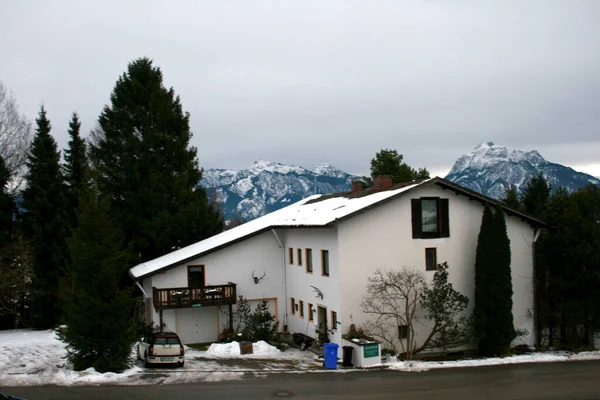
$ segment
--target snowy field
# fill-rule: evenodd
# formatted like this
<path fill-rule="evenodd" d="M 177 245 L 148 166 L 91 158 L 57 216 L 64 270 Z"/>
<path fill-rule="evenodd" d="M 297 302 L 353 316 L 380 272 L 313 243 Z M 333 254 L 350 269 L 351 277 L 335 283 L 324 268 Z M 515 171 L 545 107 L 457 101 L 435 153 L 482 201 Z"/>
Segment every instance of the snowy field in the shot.
<path fill-rule="evenodd" d="M 62 386 L 111 384 L 115 385 L 148 385 L 206 381 L 236 380 L 241 379 L 248 373 L 255 377 L 265 376 L 270 373 L 293 372 L 301 373 L 314 372 L 325 372 L 322 367 L 322 360 L 317 360 L 313 353 L 294 349 L 282 351 L 264 342 L 253 343 L 253 354 L 241 355 L 238 343 L 214 344 L 206 351 L 199 351 L 186 347 L 186 362 L 184 368 L 143 368 L 141 361 L 135 361 L 129 369 L 119 374 L 109 373 L 101 374 L 92 369 L 78 372 L 73 371 L 68 367 L 63 343 L 58 340 L 53 331 L 8 330 L 0 332 L 0 383 L 4 386 L 58 385 Z M 440 368 L 470 367 L 537 362 L 559 362 L 583 360 L 600 360 L 600 351 L 575 354 L 563 352 L 539 353 L 501 358 L 439 362 L 429 362 L 419 361 L 386 363 L 379 366 L 401 371 L 417 372 Z M 136 360 L 135 349 L 132 353 L 132 359 Z M 349 372 L 339 369 L 331 372 Z"/>

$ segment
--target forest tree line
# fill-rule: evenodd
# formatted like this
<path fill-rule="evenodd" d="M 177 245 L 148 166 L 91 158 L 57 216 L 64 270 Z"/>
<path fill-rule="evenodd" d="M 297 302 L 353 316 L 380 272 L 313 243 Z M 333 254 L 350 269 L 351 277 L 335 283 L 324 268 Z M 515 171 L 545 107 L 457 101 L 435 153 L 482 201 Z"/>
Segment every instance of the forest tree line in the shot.
<path fill-rule="evenodd" d="M 73 113 L 68 132 L 70 140 L 62 158 L 52 133 L 52 125 L 47 110 L 41 106 L 33 128 L 17 110 L 14 99 L 4 87 L 0 87 L 0 119 L 0 188 L 1 223 L 0 234 L 0 328 L 28 327 L 47 329 L 66 324 L 60 335 L 71 346 L 71 354 L 91 346 L 84 340 L 95 340 L 100 336 L 111 337 L 114 348 L 104 354 L 127 353 L 137 334 L 133 320 L 137 294 L 127 271 L 135 264 L 152 259 L 220 232 L 223 225 L 219 212 L 213 208 L 199 184 L 203 174 L 197 160 L 197 149 L 191 146 L 189 119 L 173 89 L 164 87 L 162 72 L 145 57 L 132 62 L 116 82 L 108 103 L 99 115 L 96 126 L 87 138 L 82 137 L 80 119 Z M 93 365 L 99 370 L 120 369 L 118 365 L 124 358 L 117 358 Z"/>
<path fill-rule="evenodd" d="M 591 348 L 594 343 L 594 334 L 600 330 L 600 188 L 596 185 L 591 184 L 570 193 L 561 186 L 553 190 L 545 178 L 541 174 L 532 178 L 520 196 L 513 186 L 507 191 L 503 201 L 507 206 L 530 214 L 544 221 L 548 225 L 541 232 L 535 245 L 535 308 L 537 341 L 543 347 L 550 347 L 570 349 Z"/>

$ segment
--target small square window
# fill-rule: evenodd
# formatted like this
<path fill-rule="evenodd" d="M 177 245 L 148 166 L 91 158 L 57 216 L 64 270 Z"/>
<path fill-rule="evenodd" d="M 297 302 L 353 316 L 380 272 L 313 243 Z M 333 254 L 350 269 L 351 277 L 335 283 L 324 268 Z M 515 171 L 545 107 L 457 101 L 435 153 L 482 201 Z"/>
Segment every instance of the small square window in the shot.
<path fill-rule="evenodd" d="M 302 249 L 298 248 L 297 251 L 297 255 L 298 265 L 301 266 L 302 266 Z"/>
<path fill-rule="evenodd" d="M 312 253 L 312 249 L 308 248 L 306 250 L 306 271 L 307 273 L 311 273 L 313 272 Z"/>
<path fill-rule="evenodd" d="M 304 303 L 301 299 L 299 302 L 299 314 L 300 318 L 303 318 L 304 316 Z"/>
<path fill-rule="evenodd" d="M 294 262 L 294 252 L 293 248 L 289 248 L 288 253 L 288 260 L 289 264 L 293 264 Z"/>
<path fill-rule="evenodd" d="M 437 268 L 437 249 L 435 248 L 427 248 L 425 249 L 426 269 L 428 271 L 435 271 Z"/>
<path fill-rule="evenodd" d="M 321 250 L 322 271 L 322 276 L 329 276 L 330 271 L 329 264 L 329 254 L 328 250 Z"/>

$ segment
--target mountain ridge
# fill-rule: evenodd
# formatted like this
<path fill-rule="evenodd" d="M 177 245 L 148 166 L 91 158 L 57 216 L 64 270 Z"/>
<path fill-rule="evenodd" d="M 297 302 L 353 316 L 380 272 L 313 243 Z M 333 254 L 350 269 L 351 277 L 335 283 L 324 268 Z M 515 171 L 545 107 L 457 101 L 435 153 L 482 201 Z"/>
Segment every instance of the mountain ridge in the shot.
<path fill-rule="evenodd" d="M 249 221 L 315 194 L 324 194 L 349 191 L 353 180 L 363 178 L 345 172 L 328 163 L 319 163 L 313 169 L 260 159 L 247 168 L 238 170 L 222 168 L 206 169 L 200 183 L 213 203 L 217 205 L 227 220 Z M 522 193 L 528 180 L 540 173 L 548 180 L 553 190 L 561 185 L 571 192 L 588 183 L 600 184 L 600 179 L 588 174 L 576 171 L 569 167 L 548 161 L 536 150 L 525 151 L 519 150 L 509 150 L 492 142 L 484 142 L 475 147 L 472 151 L 459 157 L 445 178 L 470 189 L 496 199 L 502 199 L 507 188 L 513 185 Z"/>
<path fill-rule="evenodd" d="M 588 174 L 576 171 L 570 167 L 548 161 L 536 150 L 527 151 L 515 150 L 509 152 L 506 147 L 496 145 L 492 142 L 485 142 L 478 145 L 473 151 L 458 158 L 445 179 L 456 183 L 496 199 L 502 199 L 510 186 L 514 185 L 519 193 L 524 190 L 528 180 L 540 173 L 547 179 L 553 190 L 561 186 L 569 191 L 573 191 L 590 183 L 600 185 L 600 179 Z"/>
<path fill-rule="evenodd" d="M 206 169 L 201 184 L 209 197 L 221 210 L 226 220 L 236 219 L 246 221 L 259 217 L 300 200 L 314 194 L 325 194 L 350 190 L 352 180 L 360 178 L 340 170 L 328 163 L 318 163 L 313 170 L 298 166 L 284 164 L 263 159 L 259 159 L 248 168 L 237 171 L 230 169 Z"/>

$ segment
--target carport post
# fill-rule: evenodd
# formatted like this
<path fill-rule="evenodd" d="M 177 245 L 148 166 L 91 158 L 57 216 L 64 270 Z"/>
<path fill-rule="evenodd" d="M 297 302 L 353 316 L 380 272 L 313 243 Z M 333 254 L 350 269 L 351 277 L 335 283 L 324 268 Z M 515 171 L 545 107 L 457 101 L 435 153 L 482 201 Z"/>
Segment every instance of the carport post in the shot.
<path fill-rule="evenodd" d="M 232 333 L 233 331 L 233 317 L 232 304 L 229 304 L 229 324 L 229 332 Z"/>

